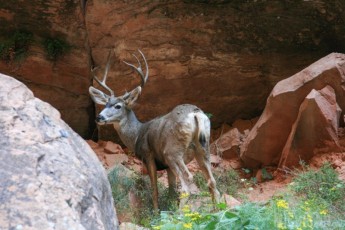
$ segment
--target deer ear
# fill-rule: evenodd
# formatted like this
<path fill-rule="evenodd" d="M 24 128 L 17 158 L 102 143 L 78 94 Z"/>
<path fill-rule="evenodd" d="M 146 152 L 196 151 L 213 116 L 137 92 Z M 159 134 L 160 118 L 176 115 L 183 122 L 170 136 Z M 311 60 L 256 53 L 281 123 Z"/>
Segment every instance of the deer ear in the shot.
<path fill-rule="evenodd" d="M 107 95 L 101 91 L 91 86 L 90 88 L 89 86 L 89 92 L 91 97 L 93 101 L 97 104 L 105 105 L 108 101 L 109 100 L 109 96 Z"/>
<path fill-rule="evenodd" d="M 123 99 L 125 100 L 125 103 L 128 108 L 132 108 L 133 107 L 135 102 L 138 98 L 141 92 L 141 86 L 139 86 L 137 87 L 129 93 L 126 94 Z"/>

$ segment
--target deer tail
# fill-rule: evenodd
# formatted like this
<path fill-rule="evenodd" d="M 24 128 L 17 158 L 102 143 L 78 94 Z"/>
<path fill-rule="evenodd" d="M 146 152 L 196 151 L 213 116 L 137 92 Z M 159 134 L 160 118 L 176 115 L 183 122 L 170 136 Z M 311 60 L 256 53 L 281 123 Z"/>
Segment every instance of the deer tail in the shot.
<path fill-rule="evenodd" d="M 194 119 L 195 117 L 196 129 L 196 136 L 195 134 L 196 139 L 195 141 L 200 143 L 202 147 L 206 147 L 207 140 L 206 139 L 206 138 L 204 123 L 200 120 L 203 119 L 199 117 L 198 114 L 195 114 Z"/>

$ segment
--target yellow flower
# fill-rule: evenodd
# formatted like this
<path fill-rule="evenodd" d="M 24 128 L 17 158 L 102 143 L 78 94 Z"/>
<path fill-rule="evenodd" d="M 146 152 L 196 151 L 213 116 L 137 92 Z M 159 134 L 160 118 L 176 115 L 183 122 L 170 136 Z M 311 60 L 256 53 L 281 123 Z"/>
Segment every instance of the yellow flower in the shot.
<path fill-rule="evenodd" d="M 284 225 L 283 223 L 279 222 L 277 226 L 279 230 L 283 230 L 287 229 Z"/>
<path fill-rule="evenodd" d="M 305 222 L 303 220 L 302 222 L 302 227 L 305 228 L 306 226 Z"/>
<path fill-rule="evenodd" d="M 305 201 L 304 204 L 303 206 L 302 204 L 302 209 L 307 212 L 311 211 L 310 210 L 309 204 L 310 205 L 309 201 Z"/>
<path fill-rule="evenodd" d="M 185 205 L 182 209 L 183 213 L 189 213 L 190 212 L 190 208 L 189 205 Z"/>
<path fill-rule="evenodd" d="M 186 213 L 185 215 L 186 217 L 190 217 L 192 221 L 195 221 L 201 218 L 201 216 L 198 212 L 195 212 L 191 213 Z"/>
<path fill-rule="evenodd" d="M 281 199 L 280 199 L 276 201 L 278 209 L 279 208 L 288 209 L 288 204 L 285 200 Z"/>
<path fill-rule="evenodd" d="M 184 192 L 180 194 L 180 199 L 183 199 L 189 197 L 189 193 L 186 193 Z"/>
<path fill-rule="evenodd" d="M 156 230 L 160 230 L 161 228 L 161 226 L 153 226 L 153 229 Z"/>
<path fill-rule="evenodd" d="M 191 229 L 192 227 L 192 223 L 185 223 L 184 225 L 183 223 L 183 227 L 187 229 Z"/>
<path fill-rule="evenodd" d="M 328 210 L 324 209 L 325 210 L 321 210 L 319 213 L 322 215 L 327 215 L 328 214 Z"/>
<path fill-rule="evenodd" d="M 311 222 L 312 224 L 312 216 L 309 214 L 307 214 L 307 218 L 310 224 Z"/>

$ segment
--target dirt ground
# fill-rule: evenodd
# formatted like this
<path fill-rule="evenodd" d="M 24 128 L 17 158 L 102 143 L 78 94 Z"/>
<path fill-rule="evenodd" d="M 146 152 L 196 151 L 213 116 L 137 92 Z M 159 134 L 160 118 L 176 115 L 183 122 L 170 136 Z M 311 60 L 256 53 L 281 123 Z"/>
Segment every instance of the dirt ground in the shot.
<path fill-rule="evenodd" d="M 241 190 L 241 193 L 244 193 L 249 200 L 255 202 L 266 202 L 273 196 L 286 191 L 288 183 L 291 183 L 293 176 L 293 171 L 289 170 L 282 170 L 274 168 L 268 168 L 267 170 L 273 177 L 273 179 L 260 182 L 253 186 L 247 187 Z M 123 153 L 112 153 L 104 150 L 104 146 L 108 143 L 103 142 L 97 143 L 91 141 L 87 141 L 94 150 L 106 169 L 112 168 L 114 164 L 122 164 L 138 173 L 146 174 L 146 170 L 141 161 L 136 158 L 132 153 L 128 153 L 125 148 Z M 309 164 L 311 168 L 319 168 L 326 162 L 330 162 L 333 167 L 339 174 L 340 179 L 345 180 L 345 152 L 326 152 L 328 153 L 319 154 L 315 156 L 310 160 Z M 212 154 L 211 159 L 213 170 L 222 171 L 226 171 L 230 169 L 234 169 L 239 172 L 239 173 L 243 179 L 250 179 L 251 177 L 255 177 L 260 180 L 260 175 L 256 172 L 254 173 L 244 174 L 240 159 L 239 158 L 229 159 L 223 159 Z M 187 165 L 192 174 L 200 170 L 195 160 Z M 165 171 L 158 172 L 159 181 L 167 186 L 167 176 Z M 345 138 L 341 138 L 341 141 L 344 145 Z"/>

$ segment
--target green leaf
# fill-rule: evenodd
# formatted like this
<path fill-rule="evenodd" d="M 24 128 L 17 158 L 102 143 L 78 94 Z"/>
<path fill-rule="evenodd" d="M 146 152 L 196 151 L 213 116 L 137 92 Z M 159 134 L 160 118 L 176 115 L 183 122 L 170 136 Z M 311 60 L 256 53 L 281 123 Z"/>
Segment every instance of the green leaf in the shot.
<path fill-rule="evenodd" d="M 212 221 L 210 222 L 206 225 L 204 229 L 207 230 L 212 230 L 216 229 L 216 226 L 218 222 L 216 221 Z"/>
<path fill-rule="evenodd" d="M 227 207 L 228 206 L 224 203 L 219 203 L 216 205 L 218 209 L 219 208 L 221 210 L 225 210 Z"/>
<path fill-rule="evenodd" d="M 264 179 L 272 180 L 273 178 L 273 176 L 268 172 L 267 172 L 266 168 L 262 168 L 262 175 Z"/>
<path fill-rule="evenodd" d="M 237 218 L 238 220 L 238 215 L 236 213 L 232 212 L 226 211 L 224 215 L 226 218 L 230 219 Z"/>

